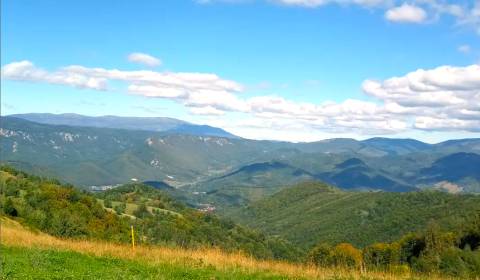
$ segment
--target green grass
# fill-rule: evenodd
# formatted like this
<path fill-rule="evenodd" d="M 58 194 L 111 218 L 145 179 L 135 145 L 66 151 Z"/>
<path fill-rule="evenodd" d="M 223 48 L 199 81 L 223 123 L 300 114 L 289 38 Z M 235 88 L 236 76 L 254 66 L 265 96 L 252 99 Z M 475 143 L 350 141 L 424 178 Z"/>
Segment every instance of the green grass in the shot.
<path fill-rule="evenodd" d="M 48 250 L 2 246 L 1 249 L 3 274 L 0 279 L 120 279 L 238 279 L 288 279 L 287 277 L 271 275 L 266 273 L 257 273 L 247 274 L 243 272 L 232 270 L 226 272 L 217 270 L 212 266 L 205 265 L 200 261 L 183 265 L 161 264 L 155 266 L 138 262 L 106 257 L 98 257 L 67 251 Z"/>
<path fill-rule="evenodd" d="M 183 217 L 183 215 L 177 212 L 165 209 L 159 208 L 157 207 L 147 206 L 147 209 L 151 212 L 149 213 L 154 213 L 154 211 L 159 211 L 165 213 L 174 215 L 179 217 Z M 138 204 L 132 203 L 126 203 L 126 209 L 124 214 L 126 214 L 131 217 L 132 217 L 134 212 L 139 208 Z M 102 199 L 97 199 L 97 200 L 102 206 L 110 211 L 114 211 L 114 208 L 122 203 L 123 202 L 116 201 L 112 201 L 112 208 L 109 208 L 105 207 L 104 200 Z"/>

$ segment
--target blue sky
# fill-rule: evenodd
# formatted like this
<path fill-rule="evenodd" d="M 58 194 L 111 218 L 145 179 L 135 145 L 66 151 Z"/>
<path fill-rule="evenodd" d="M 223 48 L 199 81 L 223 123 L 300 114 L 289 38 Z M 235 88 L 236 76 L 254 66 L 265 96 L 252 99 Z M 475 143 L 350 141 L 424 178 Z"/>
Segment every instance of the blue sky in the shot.
<path fill-rule="evenodd" d="M 250 1 L 42 1 L 2 1 L 1 59 L 2 65 L 2 115 L 27 112 L 76 113 L 90 115 L 163 116 L 219 126 L 248 138 L 310 141 L 333 137 L 353 137 L 361 139 L 374 136 L 412 137 L 431 142 L 452 138 L 480 137 L 480 5 L 480 1 L 459 1 L 421 0 L 415 1 L 351 0 L 335 1 L 306 0 Z M 153 66 L 127 58 L 134 53 L 140 53 L 162 61 Z M 392 86 L 392 77 L 398 77 L 400 86 Z M 82 66 L 82 70 L 65 68 L 72 65 Z M 105 69 L 102 73 L 94 72 L 96 68 Z M 376 82 L 367 87 L 366 81 Z M 431 100 L 442 100 L 432 105 Z"/>

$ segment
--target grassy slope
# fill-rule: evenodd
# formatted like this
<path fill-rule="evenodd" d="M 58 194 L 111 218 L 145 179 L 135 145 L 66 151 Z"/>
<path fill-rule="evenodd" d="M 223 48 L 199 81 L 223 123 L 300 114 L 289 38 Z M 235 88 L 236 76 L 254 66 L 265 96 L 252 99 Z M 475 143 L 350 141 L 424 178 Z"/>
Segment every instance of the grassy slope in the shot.
<path fill-rule="evenodd" d="M 116 279 L 234 279 L 285 279 L 281 276 L 270 275 L 267 273 L 247 273 L 233 270 L 228 272 L 218 270 L 211 266 L 202 266 L 201 261 L 196 265 L 181 265 L 159 264 L 153 265 L 136 261 L 126 260 L 110 257 L 97 257 L 70 251 L 62 251 L 47 249 L 42 249 L 11 247 L 2 247 L 2 253 L 6 256 L 4 266 L 5 270 L 3 273 L 5 279 Z"/>
<path fill-rule="evenodd" d="M 284 190 L 270 197 L 244 208 L 235 211 L 229 215 L 235 220 L 255 228 L 259 228 L 270 234 L 279 235 L 301 246 L 307 247 L 312 246 L 320 241 L 335 243 L 348 242 L 358 246 L 363 246 L 376 242 L 393 241 L 408 232 L 420 230 L 431 220 L 436 220 L 443 228 L 452 229 L 476 209 L 480 209 L 480 196 L 468 195 L 453 195 L 437 192 L 394 193 L 346 192 L 329 187 L 323 184 L 310 182 L 301 184 Z"/>
<path fill-rule="evenodd" d="M 339 280 L 344 279 L 383 279 L 387 280 L 402 279 L 444 279 L 437 277 L 399 275 L 371 272 L 361 275 L 359 271 L 340 269 L 324 269 L 275 261 L 259 261 L 240 254 L 227 254 L 219 250 L 211 249 L 190 250 L 159 247 L 138 247 L 133 251 L 129 246 L 95 241 L 59 239 L 42 233 L 36 233 L 25 229 L 16 222 L 6 219 L 1 219 L 2 227 L 2 237 L 1 256 L 3 264 L 2 279 L 333 279 Z"/>

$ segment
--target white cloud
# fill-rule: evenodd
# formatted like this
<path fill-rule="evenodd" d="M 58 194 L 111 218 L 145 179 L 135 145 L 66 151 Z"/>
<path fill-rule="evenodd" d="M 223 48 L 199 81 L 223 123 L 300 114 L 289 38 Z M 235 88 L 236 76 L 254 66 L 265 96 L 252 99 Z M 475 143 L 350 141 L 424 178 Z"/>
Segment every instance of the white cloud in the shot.
<path fill-rule="evenodd" d="M 385 10 L 384 17 L 390 21 L 400 23 L 420 23 L 427 22 L 432 23 L 444 16 L 450 16 L 456 18 L 456 26 L 465 26 L 476 31 L 480 36 L 480 0 L 462 0 L 458 1 L 454 0 L 412 0 L 408 1 L 400 0 L 262 0 L 264 1 L 278 4 L 286 6 L 295 6 L 307 8 L 319 8 L 327 5 L 334 4 L 341 6 L 354 5 L 360 6 L 369 9 L 374 9 Z M 203 4 L 219 3 L 240 3 L 255 2 L 255 0 L 194 0 L 195 2 Z"/>
<path fill-rule="evenodd" d="M 196 107 L 190 108 L 189 112 L 194 115 L 215 116 L 220 116 L 225 115 L 225 112 L 217 109 L 211 106 L 207 106 L 205 107 Z"/>
<path fill-rule="evenodd" d="M 33 82 L 44 82 L 52 84 L 65 85 L 79 88 L 101 90 L 105 90 L 107 87 L 106 79 L 102 77 L 91 77 L 83 74 L 67 73 L 63 71 L 53 72 L 52 73 L 37 67 L 30 61 L 25 60 L 23 61 L 10 63 L 2 67 L 1 75 L 3 79 Z"/>
<path fill-rule="evenodd" d="M 138 63 L 146 66 L 153 67 L 160 66 L 161 64 L 161 60 L 157 58 L 150 55 L 144 53 L 140 53 L 136 52 L 137 53 L 133 53 L 129 54 L 127 58 L 129 62 Z"/>
<path fill-rule="evenodd" d="M 423 8 L 417 6 L 404 3 L 400 6 L 392 8 L 386 11 L 385 18 L 390 21 L 404 23 L 420 23 L 425 21 L 427 17 L 427 14 Z"/>
<path fill-rule="evenodd" d="M 424 130 L 443 131 L 465 131 L 478 132 L 480 128 L 480 65 L 471 65 L 463 67 L 444 66 L 429 70 L 422 69 L 409 73 L 402 77 L 394 77 L 381 82 L 368 80 L 363 83 L 363 90 L 368 94 L 375 97 L 384 102 L 384 109 L 394 116 L 402 116 L 414 118 L 414 128 Z"/>
<path fill-rule="evenodd" d="M 418 117 L 415 122 L 414 126 L 419 129 L 431 131 L 463 131 L 480 132 L 480 120 L 472 120 L 450 119 L 443 118 L 425 117 Z"/>
<path fill-rule="evenodd" d="M 462 45 L 458 47 L 458 51 L 462 53 L 466 53 L 464 54 L 470 53 L 471 49 L 470 45 Z"/>
<path fill-rule="evenodd" d="M 222 78 L 214 74 L 202 73 L 181 73 L 146 71 L 126 71 L 114 69 L 90 68 L 76 65 L 64 67 L 54 72 L 50 72 L 36 67 L 30 61 L 22 61 L 8 64 L 2 67 L 2 79 L 46 83 L 101 90 L 107 90 L 107 81 L 122 81 L 129 93 L 150 98 L 159 98 L 173 100 L 184 105 L 192 115 L 215 116 L 222 116 L 232 112 L 253 120 L 257 129 L 265 128 L 292 131 L 315 131 L 325 133 L 335 133 L 365 135 L 382 135 L 399 133 L 411 130 L 462 131 L 478 132 L 480 119 L 480 65 L 472 65 L 463 67 L 443 66 L 428 70 L 420 69 L 398 77 L 393 77 L 382 81 L 366 80 L 362 86 L 365 93 L 375 98 L 375 102 L 349 99 L 339 103 L 328 101 L 317 103 L 293 101 L 277 95 L 256 96 L 247 98 L 240 94 L 245 89 L 240 83 Z M 252 123 L 244 122 L 237 122 L 237 126 L 252 129 Z"/>

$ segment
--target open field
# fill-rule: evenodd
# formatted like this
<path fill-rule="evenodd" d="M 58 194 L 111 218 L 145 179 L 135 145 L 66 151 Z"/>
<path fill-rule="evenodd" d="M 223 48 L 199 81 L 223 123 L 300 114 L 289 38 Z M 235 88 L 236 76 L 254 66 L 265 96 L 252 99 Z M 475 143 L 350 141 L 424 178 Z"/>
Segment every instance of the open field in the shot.
<path fill-rule="evenodd" d="M 90 279 L 94 278 L 111 279 L 353 279 L 383 279 L 387 280 L 404 279 L 450 279 L 433 276 L 419 276 L 407 274 L 398 275 L 376 272 L 368 272 L 362 273 L 356 270 L 336 269 L 326 269 L 275 261 L 260 261 L 239 253 L 235 254 L 228 254 L 216 249 L 187 250 L 178 248 L 150 247 L 137 247 L 133 250 L 129 245 L 95 241 L 59 239 L 45 234 L 28 230 L 16 222 L 8 219 L 2 219 L 2 255 L 4 259 L 3 279 L 61 279 L 65 278 L 78 279 Z"/>
<path fill-rule="evenodd" d="M 134 213 L 138 208 L 138 204 L 132 203 L 125 203 L 126 206 L 125 213 L 121 214 L 133 218 L 135 218 Z M 155 211 L 166 213 L 180 217 L 182 217 L 183 216 L 179 213 L 169 210 L 156 207 L 148 206 L 147 205 L 148 212 L 152 213 Z M 97 199 L 98 202 L 106 209 L 111 212 L 114 212 L 114 208 L 119 205 L 122 203 L 118 201 L 112 201 L 112 208 L 105 207 L 105 204 L 103 199 Z"/>

